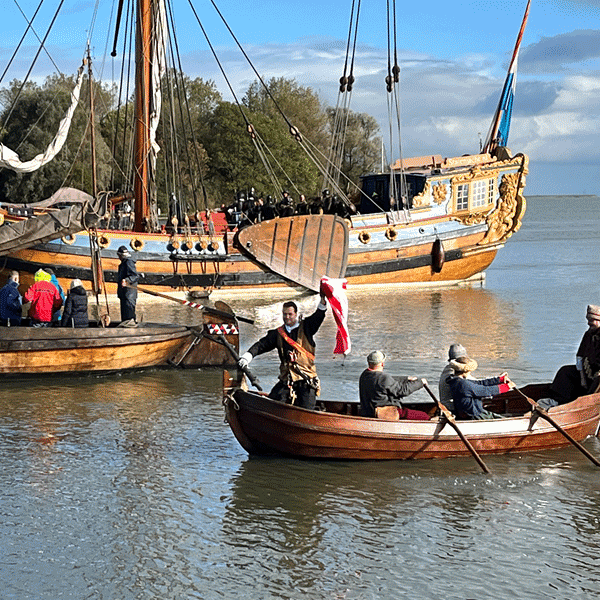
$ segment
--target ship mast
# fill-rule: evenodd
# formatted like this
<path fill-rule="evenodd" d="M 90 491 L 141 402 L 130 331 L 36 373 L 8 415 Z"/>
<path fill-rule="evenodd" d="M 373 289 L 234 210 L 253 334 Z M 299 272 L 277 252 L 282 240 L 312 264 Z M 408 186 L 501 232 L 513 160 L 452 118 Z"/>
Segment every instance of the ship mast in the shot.
<path fill-rule="evenodd" d="M 148 223 L 149 203 L 150 168 L 150 145 L 151 51 L 151 39 L 153 0 L 137 0 L 136 58 L 135 128 L 134 143 L 134 187 L 135 209 L 134 231 L 139 232 L 145 231 Z"/>

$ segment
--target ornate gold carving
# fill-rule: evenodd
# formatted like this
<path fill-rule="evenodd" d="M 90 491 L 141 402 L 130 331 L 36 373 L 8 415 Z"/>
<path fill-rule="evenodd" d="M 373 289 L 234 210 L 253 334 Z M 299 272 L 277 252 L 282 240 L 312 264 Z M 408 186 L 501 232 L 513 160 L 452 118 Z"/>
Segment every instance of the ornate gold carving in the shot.
<path fill-rule="evenodd" d="M 505 241 L 520 228 L 522 218 L 526 209 L 526 200 L 522 194 L 528 169 L 528 158 L 524 155 L 517 155 L 513 161 L 519 156 L 521 160 L 520 170 L 514 173 L 506 173 L 502 177 L 499 189 L 500 198 L 497 208 L 487 215 L 486 221 L 489 228 L 487 233 L 478 245 L 490 244 Z"/>
<path fill-rule="evenodd" d="M 419 194 L 413 197 L 412 203 L 414 208 L 419 208 L 430 205 L 431 184 L 428 180 L 425 184 L 423 191 Z"/>
<path fill-rule="evenodd" d="M 446 199 L 446 185 L 443 183 L 439 183 L 434 185 L 432 191 L 432 195 L 434 202 L 438 205 L 442 204 Z"/>
<path fill-rule="evenodd" d="M 453 219 L 462 223 L 465 225 L 473 225 L 481 223 L 485 221 L 485 214 L 481 213 L 471 213 L 463 215 L 455 216 L 454 215 Z"/>

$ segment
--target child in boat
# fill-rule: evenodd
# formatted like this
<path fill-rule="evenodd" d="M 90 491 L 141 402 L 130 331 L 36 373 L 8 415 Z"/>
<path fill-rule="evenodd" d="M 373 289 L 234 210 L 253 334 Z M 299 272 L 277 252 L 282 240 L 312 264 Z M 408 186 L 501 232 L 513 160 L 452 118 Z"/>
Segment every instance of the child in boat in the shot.
<path fill-rule="evenodd" d="M 486 419 L 501 418 L 501 416 L 483 408 L 482 399 L 506 392 L 515 387 L 513 382 L 509 380 L 506 372 L 497 377 L 478 380 L 472 378 L 471 373 L 477 369 L 478 365 L 476 361 L 467 356 L 463 356 L 449 362 L 455 374 L 447 378 L 447 382 L 450 388 L 454 402 L 455 412 L 459 419 L 473 419 L 477 420 Z"/>

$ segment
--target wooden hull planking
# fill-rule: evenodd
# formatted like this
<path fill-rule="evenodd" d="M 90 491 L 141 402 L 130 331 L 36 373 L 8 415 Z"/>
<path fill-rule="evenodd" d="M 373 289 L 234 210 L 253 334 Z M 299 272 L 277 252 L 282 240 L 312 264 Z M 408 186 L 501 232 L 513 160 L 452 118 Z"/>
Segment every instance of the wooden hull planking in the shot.
<path fill-rule="evenodd" d="M 254 393 L 237 390 L 226 404 L 226 415 L 234 436 L 249 454 L 279 454 L 303 458 L 359 460 L 384 460 L 437 459 L 470 455 L 468 451 L 454 430 L 447 424 L 442 429 L 436 421 L 403 421 L 391 422 L 348 415 L 306 410 L 279 403 Z M 569 442 L 551 425 L 539 418 L 529 431 L 530 416 L 524 416 L 482 421 L 458 421 L 461 430 L 479 454 L 501 454 L 539 451 L 568 446 Z M 596 433 L 600 419 L 600 394 L 594 394 L 552 409 L 550 414 L 575 440 L 580 441 Z"/>
<path fill-rule="evenodd" d="M 7 375 L 28 375 L 70 373 L 101 373 L 170 365 L 183 367 L 218 366 L 228 366 L 235 363 L 229 352 L 222 346 L 201 335 L 195 329 L 174 325 L 145 325 L 135 328 L 42 328 L 22 327 L 2 328 L 0 340 L 0 373 Z M 230 334 L 225 337 L 237 349 L 239 341 L 239 336 Z"/>

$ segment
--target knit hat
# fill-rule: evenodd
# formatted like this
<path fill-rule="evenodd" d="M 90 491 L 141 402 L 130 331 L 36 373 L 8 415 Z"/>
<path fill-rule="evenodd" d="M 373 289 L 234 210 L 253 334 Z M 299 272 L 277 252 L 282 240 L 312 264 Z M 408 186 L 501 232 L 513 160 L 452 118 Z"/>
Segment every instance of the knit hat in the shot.
<path fill-rule="evenodd" d="M 42 269 L 40 269 L 35 273 L 34 278 L 35 282 L 44 281 L 48 281 L 48 283 L 51 279 L 51 275 Z"/>
<path fill-rule="evenodd" d="M 70 284 L 70 288 L 71 290 L 76 287 L 81 286 L 82 286 L 82 283 L 80 279 L 73 279 Z"/>
<path fill-rule="evenodd" d="M 382 363 L 386 360 L 386 355 L 381 351 L 377 350 L 371 352 L 367 357 L 367 361 L 369 365 L 377 365 Z"/>
<path fill-rule="evenodd" d="M 129 258 L 131 255 L 126 246 L 120 246 L 117 251 L 118 256 L 121 257 L 125 258 Z"/>
<path fill-rule="evenodd" d="M 450 360 L 454 360 L 460 357 L 466 357 L 467 353 L 466 349 L 460 344 L 453 344 L 450 346 L 448 355 Z"/>
<path fill-rule="evenodd" d="M 475 360 L 470 358 L 467 356 L 461 356 L 456 359 L 449 362 L 451 368 L 458 374 L 466 373 L 471 372 L 477 370 L 478 364 Z"/>
<path fill-rule="evenodd" d="M 587 311 L 586 318 L 589 320 L 600 320 L 600 306 L 594 305 L 588 305 L 587 307 Z"/>

